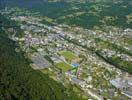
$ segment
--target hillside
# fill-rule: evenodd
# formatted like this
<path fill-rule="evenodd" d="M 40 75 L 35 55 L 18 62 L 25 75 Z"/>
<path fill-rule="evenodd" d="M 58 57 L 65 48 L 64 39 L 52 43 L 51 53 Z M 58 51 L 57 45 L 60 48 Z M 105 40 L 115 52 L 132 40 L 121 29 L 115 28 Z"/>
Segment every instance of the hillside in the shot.
<path fill-rule="evenodd" d="M 45 74 L 45 75 L 43 74 L 39 71 L 33 70 L 29 65 L 29 60 L 25 58 L 24 53 L 20 51 L 18 52 L 15 51 L 16 46 L 18 48 L 19 48 L 16 43 L 8 38 L 7 39 L 7 35 L 1 28 L 0 31 L 0 100 L 70 100 L 80 100 L 73 92 L 68 90 L 61 84 L 48 77 L 49 76 Z"/>

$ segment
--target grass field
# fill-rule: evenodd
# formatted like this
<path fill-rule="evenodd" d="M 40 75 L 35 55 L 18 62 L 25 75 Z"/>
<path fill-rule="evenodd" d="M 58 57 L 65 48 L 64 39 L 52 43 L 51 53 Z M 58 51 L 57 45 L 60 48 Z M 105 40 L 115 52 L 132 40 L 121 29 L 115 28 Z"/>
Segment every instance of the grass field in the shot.
<path fill-rule="evenodd" d="M 59 54 L 69 60 L 73 60 L 79 58 L 71 52 L 69 51 L 62 51 L 60 52 L 59 53 Z"/>
<path fill-rule="evenodd" d="M 130 37 L 122 37 L 122 41 L 125 41 L 123 42 L 129 44 L 127 45 L 132 45 L 132 38 Z"/>
<path fill-rule="evenodd" d="M 44 68 L 46 69 L 40 69 L 41 72 L 48 75 L 48 76 L 56 81 L 57 81 L 57 76 L 54 70 L 52 68 L 51 70 Z"/>
<path fill-rule="evenodd" d="M 64 62 L 58 62 L 60 63 L 56 63 L 56 66 L 64 71 L 67 71 L 73 69 L 71 68 L 73 67 L 68 64 Z"/>

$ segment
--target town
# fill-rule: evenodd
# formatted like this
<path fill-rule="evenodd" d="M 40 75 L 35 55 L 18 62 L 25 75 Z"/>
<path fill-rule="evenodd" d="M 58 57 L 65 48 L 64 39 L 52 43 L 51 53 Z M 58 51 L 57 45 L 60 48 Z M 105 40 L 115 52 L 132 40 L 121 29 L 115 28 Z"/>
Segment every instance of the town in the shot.
<path fill-rule="evenodd" d="M 50 77 L 66 86 L 71 83 L 75 88 L 79 89 L 78 96 L 83 90 L 84 96 L 93 98 L 98 100 L 102 100 L 106 98 L 110 98 L 107 100 L 113 100 L 115 99 L 120 100 L 120 99 L 124 100 L 128 100 L 132 99 L 132 46 L 130 41 L 132 37 L 132 29 L 127 29 L 123 30 L 117 29 L 110 30 L 109 32 L 105 32 L 98 30 L 93 31 L 93 30 L 84 29 L 80 27 L 73 27 L 66 25 L 48 25 L 42 22 L 45 18 L 38 16 L 32 16 L 33 13 L 29 12 L 23 16 L 21 14 L 25 12 L 18 8 L 7 8 L 0 11 L 4 15 L 8 15 L 10 19 L 16 21 L 20 27 L 21 32 L 22 30 L 22 35 L 18 36 L 16 28 L 8 28 L 4 30 L 10 33 L 9 38 L 15 41 L 19 44 L 21 50 L 25 52 L 25 53 L 32 62 L 31 66 L 34 70 L 38 70 L 49 75 Z M 20 52 L 17 48 L 15 52 Z M 16 13 L 14 12 L 18 9 Z"/>

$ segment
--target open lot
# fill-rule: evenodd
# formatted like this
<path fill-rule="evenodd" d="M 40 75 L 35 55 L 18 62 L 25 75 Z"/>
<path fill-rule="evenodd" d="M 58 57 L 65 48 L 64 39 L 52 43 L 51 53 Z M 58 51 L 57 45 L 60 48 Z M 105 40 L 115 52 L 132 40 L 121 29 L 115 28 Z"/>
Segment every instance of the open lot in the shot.
<path fill-rule="evenodd" d="M 73 67 L 65 62 L 60 62 L 55 64 L 57 65 L 56 66 L 64 71 L 67 71 L 72 69 Z"/>

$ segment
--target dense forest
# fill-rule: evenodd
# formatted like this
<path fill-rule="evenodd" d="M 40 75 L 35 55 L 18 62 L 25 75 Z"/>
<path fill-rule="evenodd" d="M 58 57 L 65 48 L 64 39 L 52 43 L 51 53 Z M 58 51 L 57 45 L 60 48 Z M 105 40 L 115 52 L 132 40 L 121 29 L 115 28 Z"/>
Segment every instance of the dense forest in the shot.
<path fill-rule="evenodd" d="M 19 47 L 16 42 L 13 41 L 7 37 L 7 35 L 3 29 L 5 27 L 1 27 L 3 28 L 0 28 L 0 100 L 80 100 L 80 98 L 74 94 L 72 90 L 66 89 L 62 84 L 55 81 L 48 77 L 49 76 L 42 73 L 39 71 L 34 70 L 29 66 L 30 60 L 29 60 L 24 56 L 24 52 L 21 51 L 17 52 L 15 50 L 16 48 L 20 48 Z M 9 20 L 8 21 L 4 21 L 4 23 L 5 24 L 6 24 L 5 22 L 8 22 Z M 5 18 L 4 20 L 6 20 Z"/>

